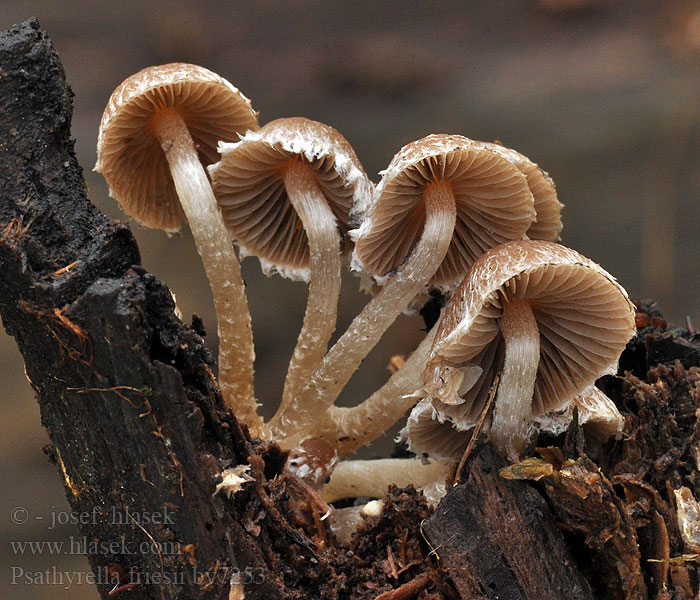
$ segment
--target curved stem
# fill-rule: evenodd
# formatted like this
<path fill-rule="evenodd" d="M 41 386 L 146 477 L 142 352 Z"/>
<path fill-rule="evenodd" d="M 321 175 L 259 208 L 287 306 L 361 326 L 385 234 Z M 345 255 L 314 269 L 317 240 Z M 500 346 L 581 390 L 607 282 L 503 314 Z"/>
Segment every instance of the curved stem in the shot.
<path fill-rule="evenodd" d="M 292 358 L 288 367 L 281 406 L 266 428 L 273 427 L 281 415 L 290 407 L 299 391 L 321 361 L 327 350 L 328 343 L 336 325 L 338 301 L 341 284 L 340 238 L 335 217 L 320 189 L 310 168 L 299 161 L 291 161 L 283 170 L 283 178 L 289 199 L 304 225 L 308 240 L 310 256 L 310 283 L 306 310 L 303 323 Z"/>
<path fill-rule="evenodd" d="M 358 406 L 348 408 L 332 406 L 328 409 L 329 416 L 335 425 L 335 435 L 339 456 L 343 457 L 378 438 L 397 422 L 419 399 L 415 394 L 423 388 L 423 375 L 428 356 L 437 328 L 437 323 L 426 336 L 398 371 L 394 373 L 384 385 Z"/>
<path fill-rule="evenodd" d="M 440 182 L 427 185 L 423 196 L 426 209 L 424 228 L 420 239 L 409 256 L 387 283 L 356 317 L 345 332 L 329 351 L 314 374 L 275 425 L 273 433 L 275 439 L 291 438 L 283 443 L 284 447 L 293 447 L 297 438 L 313 428 L 314 421 L 333 403 L 356 369 L 397 317 L 428 282 L 437 270 L 446 254 L 453 235 L 456 219 L 456 208 L 453 191 L 449 183 Z"/>
<path fill-rule="evenodd" d="M 508 457 L 511 461 L 516 462 L 527 444 L 528 427 L 531 419 L 532 403 L 535 383 L 540 356 L 539 330 L 529 302 L 525 300 L 510 300 L 504 299 L 501 320 L 501 331 L 505 344 L 505 358 L 495 401 L 490 433 L 491 441 L 497 452 Z"/>
<path fill-rule="evenodd" d="M 176 109 L 163 109 L 153 121 L 154 131 L 165 153 L 180 201 L 205 269 L 212 290 L 217 319 L 219 342 L 219 385 L 224 399 L 233 409 L 238 419 L 247 424 L 253 436 L 258 433 L 263 421 L 256 411 L 254 396 L 253 370 L 254 352 L 250 315 L 239 263 L 206 174 L 195 149 L 194 143 L 184 121 Z"/>
<path fill-rule="evenodd" d="M 330 480 L 323 488 L 321 493 L 326 502 L 332 502 L 343 498 L 372 497 L 381 497 L 385 495 L 390 485 L 405 487 L 410 484 L 418 488 L 428 487 L 436 483 L 444 483 L 451 466 L 434 461 L 425 465 L 419 458 L 402 459 L 353 460 L 340 462 L 331 476 Z"/>

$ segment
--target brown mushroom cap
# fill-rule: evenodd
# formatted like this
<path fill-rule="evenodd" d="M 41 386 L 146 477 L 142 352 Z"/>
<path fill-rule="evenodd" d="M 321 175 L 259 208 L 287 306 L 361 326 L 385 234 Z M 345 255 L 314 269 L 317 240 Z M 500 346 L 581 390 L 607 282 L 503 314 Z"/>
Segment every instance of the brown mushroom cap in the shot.
<path fill-rule="evenodd" d="M 502 303 L 510 299 L 523 299 L 529 302 L 539 329 L 540 356 L 534 390 L 532 416 L 537 416 L 558 409 L 575 397 L 602 375 L 615 370 L 619 356 L 635 330 L 634 309 L 624 290 L 613 277 L 596 264 L 575 251 L 551 242 L 541 241 L 515 241 L 490 250 L 476 262 L 446 308 L 437 333 L 425 373 L 425 389 L 435 399 L 453 404 L 455 399 L 443 397 L 443 381 L 454 379 L 460 367 L 473 361 L 490 345 L 498 345 L 502 341 L 499 328 Z M 483 409 L 484 393 L 471 393 L 482 404 L 464 408 L 471 418 Z M 481 384 L 489 386 L 492 381 L 485 381 Z"/>
<path fill-rule="evenodd" d="M 536 214 L 536 218 L 527 231 L 528 238 L 551 241 L 558 241 L 563 227 L 561 216 L 561 211 L 564 205 L 558 200 L 555 184 L 549 175 L 527 157 L 512 149 L 505 147 L 498 143 L 485 143 L 486 147 L 501 155 L 519 168 L 527 178 L 528 185 L 533 195 Z"/>
<path fill-rule="evenodd" d="M 428 285 L 450 290 L 457 286 L 472 263 L 489 248 L 511 240 L 522 239 L 535 217 L 532 195 L 522 172 L 508 160 L 485 145 L 462 136 L 438 134 L 408 144 L 399 151 L 386 169 L 374 195 L 367 217 L 358 232 L 353 264 L 358 270 L 369 271 L 378 281 L 400 265 L 420 238 L 425 217 L 422 199 L 426 185 L 442 181 L 449 182 L 454 193 L 457 212 L 455 229 L 446 257 Z"/>
<path fill-rule="evenodd" d="M 476 421 L 465 423 L 463 429 L 457 429 L 457 424 L 449 418 L 445 418 L 437 411 L 429 399 L 422 399 L 412 410 L 407 420 L 406 426 L 400 432 L 399 439 L 406 442 L 410 451 L 418 455 L 427 454 L 434 459 L 448 462 L 459 459 L 471 439 Z"/>
<path fill-rule="evenodd" d="M 242 253 L 257 256 L 266 271 L 275 269 L 287 277 L 308 280 L 309 260 L 309 244 L 303 224 L 289 200 L 282 177 L 282 167 L 291 161 L 301 160 L 313 170 L 318 185 L 338 221 L 339 228 L 344 232 L 357 223 L 357 215 L 363 211 L 371 196 L 373 187 L 350 144 L 338 131 L 321 123 L 299 117 L 280 119 L 270 122 L 259 130 L 246 133 L 237 144 L 220 144 L 222 160 L 209 169 L 214 183 L 214 190 L 227 226 L 239 243 Z"/>
<path fill-rule="evenodd" d="M 241 132 L 258 127 L 257 116 L 248 99 L 226 80 L 205 68 L 183 63 L 173 63 L 142 70 L 125 80 L 113 93 L 102 117 L 97 148 L 98 157 L 95 171 L 102 173 L 110 188 L 110 193 L 119 203 L 127 214 L 146 226 L 175 232 L 180 228 L 183 214 L 164 153 L 152 130 L 152 120 L 162 109 L 175 109 L 180 113 L 194 141 L 203 164 L 210 164 L 218 159 L 217 144 L 219 140 L 236 141 Z"/>
<path fill-rule="evenodd" d="M 575 406 L 578 410 L 578 423 L 583 426 L 587 443 L 590 439 L 597 445 L 602 445 L 610 437 L 621 433 L 624 427 L 625 419 L 613 401 L 594 385 L 590 385 L 564 409 L 543 415 L 535 419 L 534 426 L 538 431 L 556 435 L 563 433 L 570 425 L 573 418 L 573 411 Z"/>

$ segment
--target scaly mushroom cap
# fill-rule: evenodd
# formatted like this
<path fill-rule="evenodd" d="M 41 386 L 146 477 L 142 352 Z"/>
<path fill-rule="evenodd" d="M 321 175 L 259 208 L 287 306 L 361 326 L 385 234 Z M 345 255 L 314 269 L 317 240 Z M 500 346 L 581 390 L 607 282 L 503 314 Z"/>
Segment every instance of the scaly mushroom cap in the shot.
<path fill-rule="evenodd" d="M 340 230 L 344 232 L 357 224 L 358 215 L 363 212 L 373 191 L 373 187 L 350 144 L 338 131 L 324 124 L 298 117 L 280 119 L 270 122 L 256 132 L 249 132 L 237 143 L 220 145 L 221 161 L 209 169 L 213 181 L 213 185 L 226 225 L 238 241 L 243 255 L 257 255 L 265 271 L 275 270 L 290 278 L 308 280 L 309 262 L 308 239 L 301 220 L 288 199 L 281 174 L 284 165 L 295 160 L 302 160 L 314 171 L 317 183 L 337 219 Z"/>
<path fill-rule="evenodd" d="M 532 407 L 532 417 L 561 408 L 602 375 L 616 370 L 619 355 L 635 331 L 634 308 L 623 288 L 601 267 L 573 250 L 547 241 L 515 241 L 490 250 L 476 262 L 446 308 L 433 344 L 425 373 L 425 390 L 433 399 L 449 404 L 463 404 L 464 414 L 471 420 L 482 411 L 486 397 L 483 388 L 491 385 L 491 378 L 483 378 L 480 390 L 470 390 L 468 395 L 454 397 L 454 389 L 459 387 L 462 367 L 473 362 L 482 362 L 489 346 L 502 344 L 499 328 L 502 302 L 513 299 L 528 299 L 539 329 L 540 353 Z M 497 347 L 493 356 L 500 355 Z M 445 387 L 444 381 L 453 382 Z"/>
<path fill-rule="evenodd" d="M 449 291 L 458 285 L 473 262 L 489 248 L 511 240 L 523 239 L 535 216 L 533 198 L 523 174 L 515 165 L 483 144 L 462 136 L 438 134 L 405 145 L 392 160 L 378 185 L 365 221 L 357 232 L 353 266 L 358 270 L 370 272 L 379 283 L 403 262 L 421 236 L 425 211 L 422 198 L 426 185 L 442 181 L 449 182 L 454 192 L 458 219 L 446 257 L 428 285 Z"/>
<path fill-rule="evenodd" d="M 248 99 L 226 80 L 205 68 L 183 63 L 173 63 L 145 69 L 129 77 L 113 92 L 103 115 L 98 136 L 96 171 L 102 173 L 110 188 L 110 195 L 116 199 L 127 214 L 146 226 L 171 231 L 179 230 L 183 215 L 164 152 L 152 131 L 151 122 L 161 110 L 168 109 L 177 110 L 183 118 L 194 141 L 203 164 L 207 165 L 217 160 L 217 144 L 219 140 L 237 140 L 241 132 L 258 128 L 257 116 Z"/>
<path fill-rule="evenodd" d="M 551 177 L 536 164 L 525 156 L 514 150 L 503 146 L 497 143 L 485 143 L 486 147 L 501 155 L 519 168 L 526 177 L 530 190 L 533 194 L 536 214 L 536 218 L 527 231 L 528 238 L 551 241 L 558 241 L 563 225 L 561 218 L 561 211 L 564 205 L 558 200 L 555 184 Z"/>

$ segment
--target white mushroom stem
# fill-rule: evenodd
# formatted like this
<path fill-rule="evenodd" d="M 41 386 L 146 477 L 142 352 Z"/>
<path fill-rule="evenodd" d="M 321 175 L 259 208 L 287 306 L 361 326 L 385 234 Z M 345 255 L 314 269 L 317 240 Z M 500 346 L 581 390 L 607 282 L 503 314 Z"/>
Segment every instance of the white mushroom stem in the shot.
<path fill-rule="evenodd" d="M 443 486 L 449 472 L 449 465 L 433 461 L 427 464 L 416 458 L 401 459 L 353 460 L 340 462 L 331 476 L 330 480 L 323 488 L 321 493 L 326 502 L 332 502 L 343 498 L 372 497 L 380 498 L 386 494 L 390 485 L 401 487 L 412 485 L 418 489 L 432 489 L 436 483 Z"/>
<path fill-rule="evenodd" d="M 301 435 L 313 429 L 314 421 L 333 403 L 356 369 L 397 317 L 429 281 L 439 267 L 447 252 L 454 231 L 456 219 L 456 204 L 451 184 L 444 182 L 437 182 L 426 186 L 423 197 L 425 205 L 425 221 L 421 237 L 411 253 L 386 284 L 355 318 L 346 331 L 329 351 L 316 371 L 276 424 L 273 433 L 274 439 L 282 440 L 283 447 L 293 447 Z"/>
<path fill-rule="evenodd" d="M 282 413 L 287 410 L 304 384 L 321 361 L 327 350 L 329 340 L 336 326 L 338 301 L 341 285 L 340 237 L 335 217 L 318 185 L 310 168 L 300 161 L 292 160 L 283 168 L 282 175 L 288 197 L 302 222 L 308 239 L 310 258 L 310 284 L 305 317 L 287 373 L 281 406 L 267 427 L 273 427 Z"/>
<path fill-rule="evenodd" d="M 329 416 L 334 424 L 339 456 L 343 457 L 378 438 L 397 422 L 421 398 L 419 394 L 423 385 L 423 374 L 428 355 L 437 329 L 436 324 L 398 371 L 394 373 L 384 385 L 359 405 L 354 407 L 343 407 L 331 406 L 328 410 Z"/>
<path fill-rule="evenodd" d="M 539 330 L 529 301 L 520 299 L 512 300 L 504 299 L 501 320 L 501 331 L 505 344 L 505 358 L 494 406 L 490 435 L 491 441 L 496 451 L 515 462 L 526 446 L 528 430 L 531 417 L 534 388 L 540 356 Z"/>
<path fill-rule="evenodd" d="M 177 109 L 163 109 L 153 118 L 152 127 L 164 151 L 181 204 L 203 263 L 212 290 L 217 319 L 219 342 L 219 385 L 224 399 L 233 409 L 238 419 L 246 424 L 255 436 L 263 423 L 256 411 L 253 383 L 253 370 L 254 352 L 251 322 L 240 266 L 205 171 L 197 154 L 194 143 L 185 123 Z"/>

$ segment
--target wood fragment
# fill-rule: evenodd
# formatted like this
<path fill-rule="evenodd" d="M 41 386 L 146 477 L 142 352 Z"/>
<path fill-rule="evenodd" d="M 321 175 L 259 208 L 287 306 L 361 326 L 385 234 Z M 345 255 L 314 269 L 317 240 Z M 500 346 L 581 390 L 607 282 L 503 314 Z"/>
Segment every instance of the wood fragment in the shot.
<path fill-rule="evenodd" d="M 419 592 L 428 586 L 431 581 L 430 577 L 427 573 L 423 573 L 409 582 L 393 590 L 381 594 L 376 597 L 375 600 L 407 600 L 414 597 Z"/>
<path fill-rule="evenodd" d="M 476 442 L 497 392 L 499 380 L 498 374 L 494 379 L 485 405 L 480 415 L 467 446 L 459 462 L 455 472 L 453 485 L 457 485 L 461 480 L 461 476 L 463 468 L 472 452 Z"/>
<path fill-rule="evenodd" d="M 593 599 L 591 589 L 576 565 L 542 497 L 525 482 L 504 480 L 498 473 L 505 464 L 486 444 L 474 452 L 468 473 L 462 484 L 454 486 L 422 528 L 438 554 L 440 563 L 447 568 L 457 589 L 463 598 L 525 600 L 554 600 Z"/>

